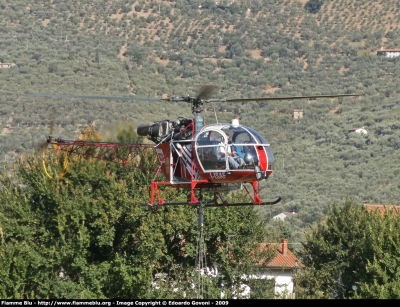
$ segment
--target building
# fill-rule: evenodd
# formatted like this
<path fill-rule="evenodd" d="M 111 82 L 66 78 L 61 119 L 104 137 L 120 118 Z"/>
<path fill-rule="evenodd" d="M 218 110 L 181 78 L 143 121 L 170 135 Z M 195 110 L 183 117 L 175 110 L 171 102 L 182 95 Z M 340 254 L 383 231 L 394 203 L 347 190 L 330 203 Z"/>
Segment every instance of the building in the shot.
<path fill-rule="evenodd" d="M 354 128 L 349 130 L 349 133 L 354 133 L 352 132 L 358 133 L 363 135 L 367 135 L 367 130 L 363 127 L 361 128 Z"/>
<path fill-rule="evenodd" d="M 295 298 L 295 285 L 293 281 L 293 276 L 296 271 L 304 266 L 288 248 L 288 240 L 284 238 L 280 244 L 263 243 L 258 246 L 263 253 L 265 250 L 270 258 L 271 254 L 271 249 L 275 251 L 273 258 L 267 263 L 261 260 L 259 263 L 255 263 L 258 268 L 257 273 L 251 276 L 243 276 L 243 282 L 240 286 L 241 291 L 231 298 L 247 298 L 245 299 L 257 298 L 257 288 L 260 284 L 264 290 L 267 288 L 272 290 L 267 293 L 272 297 L 261 297 L 264 298 Z M 215 263 L 201 269 L 201 275 L 213 278 L 219 276 L 223 277 L 219 271 L 218 264 Z M 168 273 L 159 273 L 154 276 L 153 287 L 160 290 L 160 280 L 166 280 Z M 179 285 L 175 285 L 174 292 L 179 292 Z M 219 298 L 223 299 L 226 298 L 223 290 Z M 192 289 L 196 286 L 195 282 L 192 282 Z"/>
<path fill-rule="evenodd" d="M 282 243 L 272 246 L 277 249 L 274 258 L 265 265 L 260 268 L 260 279 L 264 279 L 269 281 L 273 281 L 274 285 L 275 298 L 295 298 L 295 284 L 293 280 L 293 276 L 297 270 L 305 266 L 297 259 L 297 257 L 288 249 L 288 240 L 283 238 Z M 271 248 L 272 244 L 264 244 L 263 247 L 266 248 Z"/>
<path fill-rule="evenodd" d="M 14 63 L 4 63 L 0 62 L 0 68 L 9 68 L 16 67 L 16 64 Z"/>
<path fill-rule="evenodd" d="M 383 56 L 387 58 L 392 58 L 400 56 L 400 48 L 390 49 L 383 49 L 383 47 L 381 47 L 381 49 L 377 51 L 377 55 L 379 56 Z"/>
<path fill-rule="evenodd" d="M 277 215 L 273 216 L 273 220 L 279 220 L 283 221 L 287 218 L 290 217 L 296 213 L 294 212 L 283 212 Z"/>
<path fill-rule="evenodd" d="M 303 118 L 303 113 L 304 115 L 303 109 L 295 109 L 293 114 L 293 118 L 295 119 L 299 119 Z"/>

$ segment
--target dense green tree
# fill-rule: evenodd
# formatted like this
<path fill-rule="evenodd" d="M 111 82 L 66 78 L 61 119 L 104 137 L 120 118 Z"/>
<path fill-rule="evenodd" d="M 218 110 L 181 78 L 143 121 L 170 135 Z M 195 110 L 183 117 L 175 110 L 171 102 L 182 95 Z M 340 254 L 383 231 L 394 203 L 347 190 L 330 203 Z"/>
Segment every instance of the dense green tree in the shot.
<path fill-rule="evenodd" d="M 332 206 L 325 219 L 308 232 L 302 249 L 299 254 L 305 267 L 296 277 L 302 297 L 319 298 L 399 298 L 400 281 L 398 275 L 399 259 L 399 238 L 400 222 L 394 211 L 389 210 L 383 215 L 378 212 L 368 212 L 362 207 L 354 203 L 350 198 L 341 206 Z"/>
<path fill-rule="evenodd" d="M 346 201 L 343 207 L 333 206 L 327 215 L 324 221 L 320 223 L 306 235 L 305 243 L 303 245 L 303 251 L 300 252 L 300 258 L 306 268 L 302 271 L 298 277 L 299 285 L 307 296 L 319 298 L 346 298 L 353 295 L 354 291 L 353 287 L 366 272 L 365 266 L 367 259 L 364 258 L 363 247 L 366 224 L 362 222 L 366 220 L 368 213 L 362 208 L 355 205 L 350 199 Z"/>
<path fill-rule="evenodd" d="M 230 10 L 231 14 L 238 14 L 236 13 L 240 12 L 241 8 L 239 4 L 237 2 L 233 2 L 229 7 L 229 12 Z"/>
<path fill-rule="evenodd" d="M 198 247 L 199 230 L 197 209 L 189 206 L 141 207 L 149 201 L 149 184 L 152 177 L 145 171 L 137 169 L 132 170 L 122 166 L 51 151 L 40 158 L 28 155 L 17 163 L 11 177 L 7 171 L 1 172 L 0 217 L 0 292 L 4 298 L 116 298 L 201 297 L 197 287 L 201 276 L 194 270 Z M 245 277 L 258 272 L 254 264 L 269 259 L 270 252 L 258 250 L 259 243 L 265 239 L 265 225 L 258 222 L 259 217 L 251 207 L 243 208 L 216 208 L 204 209 L 204 220 L 205 262 L 210 267 L 217 265 L 218 274 L 201 282 L 206 285 L 205 296 L 217 298 L 224 292 L 226 297 L 240 296 L 240 287 L 249 282 Z M 172 189 L 161 190 L 162 197 L 176 201 L 185 201 L 187 196 L 183 191 Z M 123 141 L 137 140 L 130 126 L 118 128 L 116 139 Z M 82 139 L 99 140 L 97 133 L 90 127 L 83 131 Z M 243 196 L 233 195 L 231 201 Z"/>
<path fill-rule="evenodd" d="M 229 1 L 219 2 L 220 8 L 208 1 L 212 9 L 205 9 L 206 1 L 171 1 L 164 4 L 153 1 L 124 1 L 66 1 L 1 0 L 1 61 L 17 63 L 12 69 L 0 69 L 0 164 L 11 161 L 15 156 L 43 141 L 49 133 L 48 120 L 49 106 L 55 107 L 59 113 L 54 130 L 54 137 L 74 139 L 79 128 L 88 122 L 95 122 L 100 128 L 127 118 L 136 123 L 149 123 L 160 120 L 191 116 L 190 108 L 180 104 L 161 102 L 148 103 L 24 98 L 25 92 L 116 96 L 133 95 L 140 97 L 168 97 L 172 95 L 196 95 L 197 84 L 215 84 L 219 86 L 218 97 L 298 96 L 303 94 L 364 93 L 363 98 L 353 99 L 347 98 L 318 101 L 265 102 L 237 104 L 242 111 L 241 122 L 257 130 L 267 139 L 276 155 L 274 174 L 262 190 L 262 197 L 281 195 L 285 201 L 271 208 L 263 208 L 266 217 L 271 210 L 279 212 L 295 202 L 302 203 L 294 224 L 296 233 L 301 233 L 301 227 L 321 217 L 328 204 L 341 201 L 343 195 L 352 195 L 358 203 L 366 199 L 378 203 L 394 203 L 399 199 L 392 163 L 398 159 L 399 142 L 396 128 L 385 124 L 398 121 L 398 58 L 389 59 L 375 56 L 378 47 L 391 48 L 399 45 L 399 38 L 393 35 L 398 27 L 398 0 L 386 0 L 382 11 L 389 12 L 393 18 L 388 19 L 386 14 L 375 14 L 378 5 L 372 1 L 359 4 L 350 0 L 325 2 L 317 14 L 310 14 L 300 1 L 277 2 L 272 0 L 242 1 L 238 13 L 232 15 Z M 348 129 L 368 126 L 367 144 L 362 144 L 363 139 L 347 138 Z M 207 122 L 230 121 L 234 114 L 228 111 L 207 117 Z M 295 122 L 292 118 L 293 109 L 304 108 L 304 119 Z M 285 155 L 285 145 L 293 146 L 295 152 Z M 226 110 L 226 104 L 213 103 L 215 109 Z M 350 19 L 349 10 L 354 10 L 356 16 Z M 95 63 L 97 50 L 101 63 Z"/>
<path fill-rule="evenodd" d="M 305 9 L 309 12 L 314 14 L 318 13 L 321 8 L 323 4 L 323 0 L 308 0 L 305 5 Z"/>
<path fill-rule="evenodd" d="M 400 226 L 400 220 L 398 214 L 393 211 L 387 211 L 384 215 L 376 214 L 368 224 L 366 237 L 369 242 L 366 242 L 367 247 L 372 250 L 373 257 L 368 259 L 366 267 L 366 278 L 357 283 L 357 293 L 356 297 L 362 298 L 385 299 L 400 299 L 400 276 L 399 272 L 400 262 L 400 236 L 399 232 Z"/>

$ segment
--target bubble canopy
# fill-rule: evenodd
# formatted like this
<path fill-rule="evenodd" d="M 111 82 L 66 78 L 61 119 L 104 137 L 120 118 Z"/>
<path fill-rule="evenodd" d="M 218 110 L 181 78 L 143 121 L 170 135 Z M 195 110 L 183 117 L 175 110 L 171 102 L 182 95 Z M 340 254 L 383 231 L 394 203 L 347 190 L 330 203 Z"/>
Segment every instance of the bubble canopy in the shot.
<path fill-rule="evenodd" d="M 268 164 L 273 163 L 274 157 L 269 143 L 256 131 L 251 128 L 242 125 L 236 126 L 229 124 L 214 124 L 203 127 L 195 137 L 196 147 L 199 154 L 206 151 L 206 148 L 217 146 L 217 144 L 231 144 L 235 146 L 237 152 L 245 159 L 246 155 L 244 149 L 252 145 L 262 145 L 268 156 Z"/>

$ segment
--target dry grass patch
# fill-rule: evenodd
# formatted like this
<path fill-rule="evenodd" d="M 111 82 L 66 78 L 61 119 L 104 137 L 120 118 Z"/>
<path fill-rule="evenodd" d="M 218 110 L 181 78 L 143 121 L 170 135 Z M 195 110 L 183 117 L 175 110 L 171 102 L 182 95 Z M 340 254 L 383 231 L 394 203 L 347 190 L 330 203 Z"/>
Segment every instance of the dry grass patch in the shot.
<path fill-rule="evenodd" d="M 122 62 L 123 61 L 125 60 L 125 56 L 124 55 L 127 49 L 127 42 L 125 45 L 121 46 L 120 53 L 119 51 L 118 58 L 120 58 Z"/>
<path fill-rule="evenodd" d="M 217 58 L 205 58 L 203 59 L 211 62 L 215 64 L 216 64 L 218 60 Z"/>
<path fill-rule="evenodd" d="M 139 17 L 143 17 L 147 18 L 150 14 L 152 14 L 150 11 L 146 12 L 145 12 L 143 10 L 139 12 L 133 12 L 136 13 Z"/>
<path fill-rule="evenodd" d="M 266 93 L 276 93 L 274 92 L 280 89 L 279 87 L 275 87 L 267 86 L 265 90 L 263 91 Z"/>
<path fill-rule="evenodd" d="M 348 71 L 349 69 L 350 68 L 346 68 L 343 66 L 339 69 L 338 73 L 339 71 L 339 74 L 344 75 L 344 73 Z"/>
<path fill-rule="evenodd" d="M 322 55 L 321 57 L 320 55 L 315 64 L 315 65 L 317 68 L 323 59 Z"/>
<path fill-rule="evenodd" d="M 79 24 L 79 29 L 82 29 L 85 23 L 84 22 L 84 17 L 81 22 Z"/>
<path fill-rule="evenodd" d="M 122 18 L 124 14 L 120 12 L 122 11 L 121 10 L 120 8 L 116 14 L 112 14 L 111 17 L 111 18 L 116 19 L 118 19 L 120 21 Z"/>
<path fill-rule="evenodd" d="M 218 48 L 219 52 L 223 52 L 226 51 L 227 47 L 228 46 L 223 45 L 225 46 L 219 46 L 219 50 Z"/>
<path fill-rule="evenodd" d="M 337 112 L 340 108 L 340 105 L 337 106 L 329 111 L 331 114 L 337 114 Z"/>
<path fill-rule="evenodd" d="M 155 58 L 156 61 L 164 66 L 167 66 L 170 60 L 169 59 L 163 60 L 162 59 L 157 57 L 158 58 Z"/>
<path fill-rule="evenodd" d="M 254 59 L 257 59 L 262 58 L 261 51 L 260 49 L 255 49 L 257 50 L 249 50 L 249 52 Z"/>
<path fill-rule="evenodd" d="M 304 61 L 303 69 L 301 70 L 305 71 L 307 69 L 308 65 L 307 61 Z"/>
<path fill-rule="evenodd" d="M 1 135 L 5 135 L 10 133 L 14 131 L 13 130 L 11 126 L 11 124 L 13 120 L 12 116 L 11 118 L 10 116 L 9 118 L 5 127 L 6 128 L 3 128 L 0 134 Z"/>

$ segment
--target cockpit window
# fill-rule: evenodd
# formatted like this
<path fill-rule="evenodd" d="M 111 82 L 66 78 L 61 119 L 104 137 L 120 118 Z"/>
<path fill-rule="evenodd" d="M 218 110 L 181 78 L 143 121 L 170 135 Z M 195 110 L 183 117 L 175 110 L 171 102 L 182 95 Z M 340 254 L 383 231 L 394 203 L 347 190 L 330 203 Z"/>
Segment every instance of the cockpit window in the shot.
<path fill-rule="evenodd" d="M 222 133 L 218 131 L 214 130 L 210 130 L 204 132 L 199 135 L 196 142 L 196 146 L 197 154 L 199 158 L 201 164 L 205 171 L 214 171 L 218 170 L 221 171 L 225 171 L 227 166 L 225 161 L 219 161 L 218 156 L 218 148 L 222 145 L 220 145 L 225 139 Z"/>
<path fill-rule="evenodd" d="M 208 130 L 200 133 L 196 140 L 196 149 L 199 161 L 205 171 L 225 171 L 229 167 L 227 162 L 218 158 L 218 151 L 222 142 L 227 142 L 226 146 L 230 146 L 246 163 L 249 168 L 252 164 L 250 162 L 254 163 L 258 161 L 258 153 L 256 153 L 256 149 L 261 145 L 267 154 L 268 158 L 268 164 L 274 163 L 274 156 L 268 143 L 258 132 L 245 126 L 234 127 L 231 125 L 224 125 L 216 126 L 215 130 Z"/>
<path fill-rule="evenodd" d="M 197 139 L 197 145 L 200 146 L 213 145 L 217 142 L 218 143 L 224 140 L 224 138 L 222 134 L 217 131 L 206 131 L 199 135 L 199 136 Z"/>
<path fill-rule="evenodd" d="M 257 139 L 258 143 L 266 145 L 267 144 L 269 145 L 265 139 L 257 132 L 254 130 L 250 128 L 246 127 L 251 134 Z M 268 159 L 269 164 L 272 164 L 274 161 L 274 156 L 270 146 L 264 146 L 267 153 Z"/>
<path fill-rule="evenodd" d="M 234 143 L 239 143 L 254 144 L 256 143 L 255 139 L 252 137 L 253 136 L 246 131 L 244 130 L 242 131 L 236 132 L 232 138 Z"/>
<path fill-rule="evenodd" d="M 256 139 L 258 143 L 263 144 L 268 144 L 264 138 L 256 131 L 250 128 L 246 127 L 246 128 Z"/>
<path fill-rule="evenodd" d="M 229 126 L 227 126 L 221 129 L 226 133 L 226 134 L 230 136 L 230 140 L 234 143 L 239 144 L 253 144 L 257 143 L 253 136 L 245 129 L 241 126 L 237 127 Z"/>

